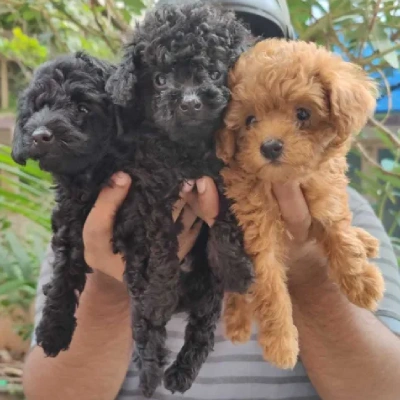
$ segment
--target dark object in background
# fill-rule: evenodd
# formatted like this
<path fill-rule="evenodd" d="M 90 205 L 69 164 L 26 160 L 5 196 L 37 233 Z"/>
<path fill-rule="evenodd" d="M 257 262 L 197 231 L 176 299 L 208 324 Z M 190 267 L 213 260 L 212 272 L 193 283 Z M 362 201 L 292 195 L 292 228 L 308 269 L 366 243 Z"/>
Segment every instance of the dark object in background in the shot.
<path fill-rule="evenodd" d="M 286 0 L 208 0 L 208 4 L 218 5 L 225 9 L 234 11 L 239 20 L 246 24 L 255 37 L 270 38 L 274 37 L 281 38 L 294 39 L 295 34 L 291 24 L 288 6 Z M 188 4 L 188 0 L 159 0 L 156 4 L 179 4 L 184 1 Z"/>

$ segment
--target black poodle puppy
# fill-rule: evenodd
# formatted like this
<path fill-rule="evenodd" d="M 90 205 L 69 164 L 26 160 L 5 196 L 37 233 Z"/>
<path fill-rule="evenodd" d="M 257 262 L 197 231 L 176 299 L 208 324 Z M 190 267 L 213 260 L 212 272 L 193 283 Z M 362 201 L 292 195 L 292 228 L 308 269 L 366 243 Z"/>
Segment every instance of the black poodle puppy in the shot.
<path fill-rule="evenodd" d="M 230 93 L 227 87 L 227 73 L 238 57 L 253 41 L 249 31 L 235 19 L 234 14 L 201 2 L 175 6 L 165 5 L 147 13 L 143 22 L 137 26 L 131 42 L 126 46 L 122 62 L 109 80 L 106 87 L 116 105 L 144 117 L 140 133 L 136 133 L 137 155 L 134 162 L 141 165 L 147 162 L 148 180 L 160 176 L 158 191 L 165 194 L 158 203 L 151 204 L 158 219 L 145 222 L 145 226 L 135 232 L 137 250 L 136 259 L 127 259 L 127 265 L 145 263 L 148 274 L 148 286 L 140 288 L 137 272 L 141 269 L 137 266 L 126 271 L 126 280 L 136 299 L 133 310 L 133 328 L 140 373 L 141 388 L 148 395 L 158 383 L 165 363 L 165 325 L 177 308 L 183 307 L 189 314 L 184 344 L 175 362 L 165 371 L 164 386 L 171 391 L 185 392 L 191 386 L 214 343 L 214 331 L 220 315 L 223 291 L 246 291 L 253 279 L 252 265 L 243 250 L 242 236 L 227 201 L 223 196 L 219 175 L 222 164 L 215 154 L 214 132 L 220 127 Z M 197 179 L 207 174 L 218 182 L 221 193 L 220 213 L 214 226 L 207 232 L 210 268 L 204 255 L 200 263 L 196 258 L 196 279 L 192 279 L 193 274 L 181 274 L 176 254 L 179 226 L 171 222 L 171 207 L 178 198 L 181 183 L 185 180 Z M 152 238 L 145 250 L 142 246 L 147 237 Z M 191 298 L 192 291 L 200 296 L 197 302 Z M 170 186 L 170 176 L 179 179 Z M 150 236 L 149 225 L 155 229 Z M 143 259 L 137 258 L 140 250 Z M 149 209 L 147 218 L 152 219 Z"/>
<path fill-rule="evenodd" d="M 110 146 L 117 134 L 114 106 L 105 92 L 105 82 L 114 69 L 112 65 L 89 56 L 83 53 L 63 56 L 44 64 L 36 71 L 30 84 L 19 98 L 18 115 L 13 141 L 12 157 L 18 164 L 25 164 L 28 158 L 38 160 L 41 168 L 52 173 L 55 181 L 56 203 L 52 216 L 52 227 L 53 231 L 52 246 L 55 257 L 53 268 L 54 274 L 50 284 L 45 287 L 46 300 L 42 319 L 37 329 L 37 340 L 48 356 L 55 356 L 62 350 L 68 349 L 76 324 L 75 313 L 80 294 L 85 287 L 86 275 L 90 270 L 84 260 L 82 232 L 84 222 L 101 188 L 118 168 L 118 162 L 124 163 L 122 154 L 113 153 Z"/>
<path fill-rule="evenodd" d="M 36 331 L 37 341 L 47 356 L 55 356 L 62 350 L 68 350 L 76 324 L 75 312 L 86 281 L 86 273 L 91 272 L 84 259 L 84 249 L 82 237 L 83 225 L 102 187 L 107 185 L 112 174 L 130 164 L 135 151 L 129 141 L 118 147 L 116 141 L 118 130 L 115 108 L 105 90 L 105 84 L 109 76 L 115 69 L 113 65 L 80 52 L 73 55 L 62 56 L 46 63 L 37 69 L 30 84 L 20 97 L 18 108 L 18 116 L 13 139 L 12 157 L 18 163 L 24 165 L 29 158 L 37 160 L 42 169 L 52 173 L 55 183 L 56 203 L 52 216 L 52 247 L 55 255 L 52 280 L 44 289 L 46 299 L 42 319 Z M 123 234 L 123 226 L 118 233 Z"/>

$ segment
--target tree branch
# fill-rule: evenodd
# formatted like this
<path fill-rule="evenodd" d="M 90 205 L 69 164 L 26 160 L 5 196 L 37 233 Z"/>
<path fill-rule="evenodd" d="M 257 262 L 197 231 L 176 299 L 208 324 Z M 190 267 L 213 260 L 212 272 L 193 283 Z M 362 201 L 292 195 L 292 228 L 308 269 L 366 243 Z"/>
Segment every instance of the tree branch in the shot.
<path fill-rule="evenodd" d="M 384 133 L 397 148 L 398 149 L 400 149 L 400 140 L 397 135 L 392 132 L 391 130 L 384 126 L 381 122 L 377 120 L 373 117 L 370 117 L 369 120 L 374 126 Z"/>
<path fill-rule="evenodd" d="M 96 5 L 92 5 L 91 8 L 92 13 L 94 17 L 96 24 L 97 25 L 99 29 L 99 33 L 102 38 L 112 52 L 116 52 L 116 48 L 111 42 L 108 38 L 103 26 L 100 22 L 96 9 Z"/>
<path fill-rule="evenodd" d="M 369 37 L 372 31 L 376 21 L 377 15 L 379 11 L 379 8 L 382 2 L 382 0 L 376 0 L 375 6 L 373 12 L 372 17 L 369 24 L 368 23 L 368 28 L 366 34 L 364 35 L 359 47 L 358 56 L 360 58 L 366 41 Z"/>
<path fill-rule="evenodd" d="M 400 50 L 400 43 L 397 43 L 389 49 L 382 51 L 375 51 L 371 56 L 364 58 L 360 58 L 360 65 L 362 62 L 362 65 L 366 65 L 370 64 L 378 58 L 384 57 L 383 56 L 395 51 Z"/>
<path fill-rule="evenodd" d="M 380 170 L 382 173 L 388 176 L 397 177 L 395 178 L 400 178 L 400 174 L 394 173 L 386 170 L 376 161 L 370 156 L 364 146 L 358 141 L 357 140 L 355 145 L 358 150 L 359 150 L 361 154 L 366 160 L 369 163 Z"/>

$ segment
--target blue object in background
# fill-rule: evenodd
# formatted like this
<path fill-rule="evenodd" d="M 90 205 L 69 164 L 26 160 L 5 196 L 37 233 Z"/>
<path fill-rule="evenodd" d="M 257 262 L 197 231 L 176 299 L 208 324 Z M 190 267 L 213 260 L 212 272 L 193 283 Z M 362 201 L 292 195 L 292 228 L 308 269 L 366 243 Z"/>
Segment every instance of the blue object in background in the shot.
<path fill-rule="evenodd" d="M 388 68 L 383 71 L 385 76 L 390 87 L 394 87 L 391 93 L 391 112 L 400 112 L 400 70 L 392 68 Z M 378 99 L 376 113 L 385 113 L 388 111 L 389 103 L 389 98 L 386 93 L 385 85 L 379 73 L 372 73 L 371 76 L 372 77 L 380 82 L 381 97 Z M 363 53 L 363 57 L 368 57 L 372 55 L 374 51 L 370 45 L 365 47 Z M 346 58 L 339 48 L 335 47 L 333 50 L 344 57 L 346 60 Z"/>

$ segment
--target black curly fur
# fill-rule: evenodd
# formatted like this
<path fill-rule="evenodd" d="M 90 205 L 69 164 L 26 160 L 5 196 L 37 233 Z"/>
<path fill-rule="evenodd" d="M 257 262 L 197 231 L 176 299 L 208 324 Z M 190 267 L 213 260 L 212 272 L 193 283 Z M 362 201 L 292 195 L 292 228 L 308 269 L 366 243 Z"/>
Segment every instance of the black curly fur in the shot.
<path fill-rule="evenodd" d="M 81 53 L 74 55 L 64 56 L 44 64 L 37 70 L 31 83 L 19 99 L 17 124 L 14 134 L 12 156 L 17 163 L 24 164 L 28 158 L 38 159 L 41 168 L 52 173 L 55 181 L 56 203 L 52 216 L 54 263 L 54 274 L 50 283 L 43 288 L 46 298 L 42 319 L 36 331 L 38 344 L 42 346 L 47 356 L 55 356 L 62 350 L 68 349 L 76 324 L 75 313 L 80 294 L 84 288 L 87 274 L 91 271 L 84 260 L 82 233 L 83 225 L 101 187 L 115 170 L 113 156 L 107 154 L 114 135 L 114 107 L 104 90 L 105 81 L 113 70 L 111 65 Z M 54 134 L 54 140 L 44 147 L 35 144 L 32 135 L 36 130 L 45 128 Z M 78 110 L 78 104 L 90 107 L 89 114 Z"/>
<path fill-rule="evenodd" d="M 170 233 L 164 237 L 166 222 L 158 227 L 159 236 L 150 249 L 150 254 L 158 254 L 148 260 L 147 269 L 154 272 L 139 302 L 135 304 L 133 312 L 134 332 L 138 362 L 140 367 L 140 385 L 144 394 L 148 396 L 152 394 L 160 380 L 165 362 L 165 325 L 175 311 L 179 297 L 197 288 L 204 296 L 191 307 L 192 301 L 186 304 L 190 311 L 184 346 L 179 353 L 176 360 L 165 372 L 164 385 L 168 390 L 183 392 L 190 388 L 214 343 L 214 330 L 220 314 L 223 290 L 244 292 L 253 280 L 252 265 L 243 250 L 242 236 L 227 201 L 223 196 L 219 174 L 222 164 L 215 154 L 214 133 L 221 123 L 224 110 L 228 102 L 230 94 L 226 84 L 228 70 L 243 51 L 252 41 L 250 34 L 235 18 L 233 14 L 201 2 L 179 6 L 165 6 L 148 13 L 142 23 L 137 26 L 132 41 L 126 46 L 123 60 L 107 84 L 107 89 L 116 104 L 144 116 L 145 123 L 150 131 L 156 130 L 158 135 L 157 146 L 162 155 L 174 153 L 168 172 L 178 178 L 178 182 L 207 175 L 215 179 L 218 183 L 222 200 L 220 213 L 214 226 L 210 229 L 208 254 L 196 261 L 197 269 L 195 280 L 189 274 L 180 290 L 177 286 L 180 274 L 176 255 L 177 241 Z M 181 102 L 189 97 L 202 105 L 202 110 L 188 116 L 178 110 Z M 127 281 L 131 291 L 136 291 L 138 276 L 127 274 Z M 148 171 L 154 171 L 159 156 L 153 151 Z M 178 184 L 169 187 L 175 191 L 171 200 L 178 200 Z M 171 223 L 170 210 L 163 216 Z M 156 79 L 162 74 L 162 86 Z M 212 269 L 208 265 L 208 256 Z"/>

